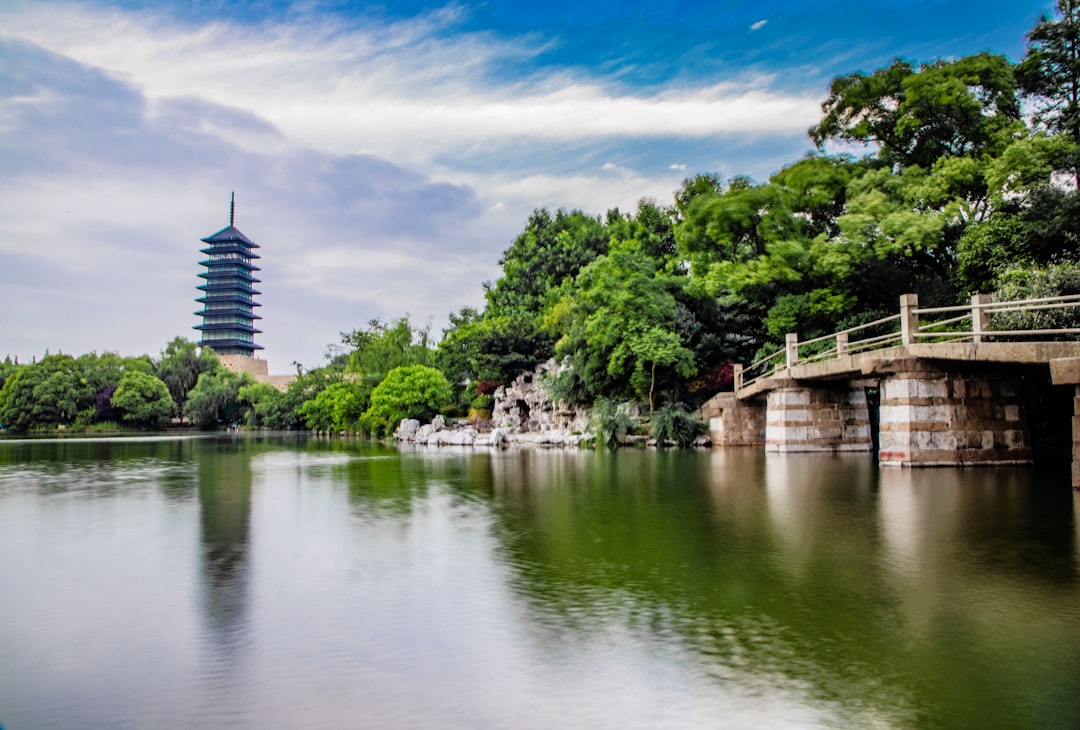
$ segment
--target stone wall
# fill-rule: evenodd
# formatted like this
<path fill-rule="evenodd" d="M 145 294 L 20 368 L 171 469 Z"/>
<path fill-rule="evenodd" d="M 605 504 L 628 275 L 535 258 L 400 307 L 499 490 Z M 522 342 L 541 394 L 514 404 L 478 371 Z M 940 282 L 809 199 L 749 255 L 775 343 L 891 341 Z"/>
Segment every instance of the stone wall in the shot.
<path fill-rule="evenodd" d="M 269 374 L 268 362 L 262 359 L 240 355 L 219 355 L 219 359 L 226 370 L 239 374 L 246 373 L 250 375 L 258 382 L 268 384 L 283 392 L 291 382 L 295 380 L 296 376 L 292 374 L 283 374 L 273 375 Z"/>
<path fill-rule="evenodd" d="M 224 367 L 231 372 L 239 374 L 244 373 L 250 374 L 262 383 L 264 378 L 269 378 L 268 362 L 262 359 L 240 355 L 219 355 L 219 359 Z"/>

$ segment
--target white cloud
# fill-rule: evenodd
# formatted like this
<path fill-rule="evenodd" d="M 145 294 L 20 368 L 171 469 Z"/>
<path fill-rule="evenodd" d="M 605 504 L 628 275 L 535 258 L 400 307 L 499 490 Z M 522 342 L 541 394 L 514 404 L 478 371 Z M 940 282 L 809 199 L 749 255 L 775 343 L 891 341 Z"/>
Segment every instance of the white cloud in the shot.
<path fill-rule="evenodd" d="M 676 163 L 672 163 L 669 167 L 669 169 L 679 171 L 684 171 L 688 168 L 686 164 Z"/>
<path fill-rule="evenodd" d="M 768 19 L 763 19 L 755 22 L 750 26 L 752 31 L 756 31 L 763 27 L 768 23 Z"/>
<path fill-rule="evenodd" d="M 812 95 L 793 95 L 769 90 L 770 78 L 759 78 L 633 94 L 585 77 L 551 73 L 496 83 L 488 75 L 506 61 L 527 61 L 544 50 L 543 40 L 528 37 L 503 40 L 479 33 L 444 33 L 455 19 L 452 13 L 433 14 L 415 21 L 351 29 L 323 18 L 301 16 L 288 23 L 239 28 L 225 21 L 201 26 L 182 26 L 161 13 L 130 13 L 79 6 L 50 5 L 0 13 L 0 20 L 9 32 L 85 63 L 105 68 L 138 85 L 152 99 L 177 96 L 199 97 L 223 106 L 255 111 L 291 138 L 321 150 L 338 153 L 368 152 L 411 162 L 426 162 L 443 150 L 471 142 L 510 144 L 524 138 L 559 141 L 616 136 L 702 137 L 721 134 L 759 134 L 801 132 L 818 118 L 818 100 Z"/>

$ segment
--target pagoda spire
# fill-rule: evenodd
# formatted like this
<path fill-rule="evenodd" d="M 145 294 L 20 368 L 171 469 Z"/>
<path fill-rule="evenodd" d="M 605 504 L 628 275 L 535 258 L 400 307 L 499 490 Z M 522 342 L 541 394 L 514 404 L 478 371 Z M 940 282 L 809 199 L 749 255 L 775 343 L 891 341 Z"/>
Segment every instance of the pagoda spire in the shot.
<path fill-rule="evenodd" d="M 235 192 L 232 192 L 231 196 L 230 209 L 230 227 L 234 226 L 235 210 Z"/>

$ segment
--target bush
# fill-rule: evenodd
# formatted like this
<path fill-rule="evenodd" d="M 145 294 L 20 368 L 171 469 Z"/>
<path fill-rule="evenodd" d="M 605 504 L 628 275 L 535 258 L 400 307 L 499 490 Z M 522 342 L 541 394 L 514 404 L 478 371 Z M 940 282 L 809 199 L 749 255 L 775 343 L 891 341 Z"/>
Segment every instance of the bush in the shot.
<path fill-rule="evenodd" d="M 626 412 L 618 407 L 616 403 L 608 399 L 600 398 L 590 412 L 590 425 L 595 433 L 596 445 L 598 449 L 606 446 L 613 449 L 618 448 L 634 426 L 634 422 Z"/>
<path fill-rule="evenodd" d="M 704 430 L 704 424 L 700 422 L 694 414 L 688 411 L 685 405 L 681 403 L 670 403 L 655 410 L 651 417 L 651 435 L 657 442 L 658 446 L 663 446 L 668 442 L 674 442 L 679 448 L 688 448 L 692 446 L 695 440 Z"/>
<path fill-rule="evenodd" d="M 1014 268 L 999 274 L 998 287 L 991 295 L 991 300 L 997 302 L 1080 294 L 1080 264 L 1064 261 L 1044 268 Z M 993 329 L 1002 330 L 1059 329 L 1080 327 L 1080 308 L 1048 309 L 1025 312 L 1008 312 L 994 314 L 991 324 Z M 1067 339 L 1077 339 L 1077 335 L 1068 335 Z"/>
<path fill-rule="evenodd" d="M 437 413 L 452 400 L 452 393 L 449 383 L 440 371 L 424 365 L 415 365 L 395 368 L 388 373 L 386 377 L 371 393 L 371 407 L 362 415 L 361 424 L 376 435 L 389 436 L 401 420 L 407 418 L 427 420 Z"/>
<path fill-rule="evenodd" d="M 493 408 L 494 404 L 494 397 L 491 395 L 487 395 L 481 394 L 474 398 L 470 404 L 470 410 L 486 411 L 490 412 Z"/>

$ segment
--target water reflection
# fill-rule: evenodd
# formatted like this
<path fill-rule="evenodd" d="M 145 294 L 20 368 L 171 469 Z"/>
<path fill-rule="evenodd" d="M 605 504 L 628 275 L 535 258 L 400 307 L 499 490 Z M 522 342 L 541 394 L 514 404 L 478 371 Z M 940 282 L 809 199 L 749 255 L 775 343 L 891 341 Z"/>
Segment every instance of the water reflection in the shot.
<path fill-rule="evenodd" d="M 767 682 L 847 725 L 1013 727 L 1021 714 L 1051 728 L 1061 707 L 1037 700 L 1065 677 L 1080 677 L 1074 514 L 1069 490 L 1040 491 L 1029 470 L 880 470 L 862 455 L 768 455 L 732 449 L 710 454 L 576 454 L 541 452 L 490 459 L 497 532 L 516 575 L 515 590 L 527 601 L 546 642 L 585 641 L 617 624 L 695 649 L 699 669 L 721 682 L 748 688 Z M 1070 618 L 1058 622 L 1050 605 L 1072 611 Z M 1004 669 L 986 678 L 988 660 Z M 1021 671 L 1018 655 L 1037 665 Z M 1053 647 L 1036 660 L 1036 647 Z"/>
<path fill-rule="evenodd" d="M 1080 715 L 1080 597 L 1075 496 L 1028 470 L 883 471 L 861 456 L 769 455 L 751 449 L 708 452 L 406 451 L 355 442 L 202 439 L 171 459 L 147 458 L 157 448 L 67 451 L 51 463 L 45 451 L 0 459 L 0 604 L 0 656 L 14 658 L 18 672 L 0 660 L 0 719 L 18 726 L 261 727 L 684 727 L 1075 728 Z M 67 492 L 48 492 L 51 473 L 59 476 Z"/>
<path fill-rule="evenodd" d="M 249 555 L 252 488 L 251 456 L 244 442 L 223 440 L 208 446 L 200 455 L 198 470 L 199 519 L 201 547 L 201 611 L 204 618 L 205 642 L 210 653 L 210 674 L 214 677 L 230 675 L 237 669 L 248 641 L 249 579 Z"/>

